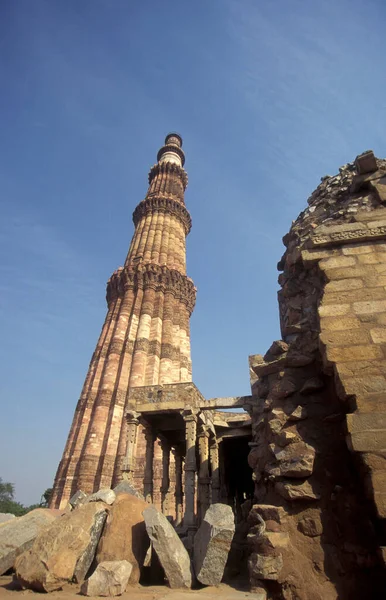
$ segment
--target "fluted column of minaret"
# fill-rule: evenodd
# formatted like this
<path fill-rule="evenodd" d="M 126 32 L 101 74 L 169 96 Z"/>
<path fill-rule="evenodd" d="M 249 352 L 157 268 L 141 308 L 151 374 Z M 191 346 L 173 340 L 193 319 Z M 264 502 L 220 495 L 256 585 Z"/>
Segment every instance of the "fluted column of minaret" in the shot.
<path fill-rule="evenodd" d="M 184 202 L 184 193 L 187 183 L 181 137 L 170 133 L 157 156 L 157 163 L 150 169 L 149 186 L 145 199 L 138 205 L 133 214 L 135 230 L 124 266 L 113 273 L 107 285 L 108 312 L 97 346 L 92 358 L 64 452 L 55 480 L 52 506 L 65 507 L 70 495 L 80 488 L 89 493 L 98 488 L 112 485 L 120 479 L 122 466 L 126 451 L 126 424 L 125 417 L 129 387 L 191 381 L 189 320 L 195 301 L 195 289 L 192 280 L 186 276 L 186 237 L 191 227 L 191 219 Z"/>

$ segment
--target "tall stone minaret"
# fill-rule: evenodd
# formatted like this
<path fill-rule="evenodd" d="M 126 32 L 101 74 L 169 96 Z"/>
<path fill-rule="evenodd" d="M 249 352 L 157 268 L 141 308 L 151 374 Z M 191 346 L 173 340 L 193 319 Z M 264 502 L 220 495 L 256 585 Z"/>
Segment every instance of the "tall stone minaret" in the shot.
<path fill-rule="evenodd" d="M 191 219 L 183 200 L 188 178 L 183 166 L 185 158 L 182 148 L 182 138 L 173 132 L 166 137 L 165 144 L 158 152 L 157 163 L 150 169 L 148 190 L 145 199 L 140 202 L 133 214 L 135 230 L 124 266 L 115 271 L 107 284 L 107 315 L 86 378 L 76 410 L 66 445 L 56 476 L 51 506 L 63 507 L 74 492 L 80 489 L 88 493 L 103 487 L 110 487 L 121 479 L 121 470 L 126 448 L 126 425 L 124 415 L 127 408 L 128 390 L 133 387 L 191 381 L 191 366 L 189 320 L 194 307 L 196 291 L 192 280 L 186 276 L 186 237 L 191 227 Z"/>

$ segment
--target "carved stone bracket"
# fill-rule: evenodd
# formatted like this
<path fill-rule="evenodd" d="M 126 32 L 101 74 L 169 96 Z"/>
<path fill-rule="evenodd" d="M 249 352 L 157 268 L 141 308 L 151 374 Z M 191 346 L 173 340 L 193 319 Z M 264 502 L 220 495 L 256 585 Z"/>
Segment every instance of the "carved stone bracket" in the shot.
<path fill-rule="evenodd" d="M 184 227 L 186 236 L 188 235 L 191 229 L 192 223 L 189 212 L 183 204 L 173 199 L 163 197 L 157 196 L 151 196 L 142 201 L 136 208 L 133 213 L 133 221 L 135 226 L 137 226 L 140 219 L 150 213 L 156 212 L 161 212 L 168 213 L 177 217 L 182 223 Z"/>
<path fill-rule="evenodd" d="M 174 163 L 166 162 L 162 162 L 154 165 L 151 168 L 148 176 L 149 184 L 151 184 L 152 180 L 158 175 L 164 173 L 174 174 L 178 175 L 181 179 L 183 184 L 184 189 L 186 189 L 188 182 L 188 176 L 184 168 Z M 170 151 L 178 153 L 179 149 L 181 152 L 183 151 L 174 146 L 170 146 Z M 160 150 L 165 150 L 165 146 L 164 148 Z"/>
<path fill-rule="evenodd" d="M 170 292 L 175 298 L 186 305 L 190 314 L 194 308 L 196 297 L 196 289 L 192 280 L 178 271 L 164 266 L 149 263 L 140 265 L 134 269 L 132 267 L 122 268 L 115 271 L 107 283 L 107 287 L 106 296 L 108 304 L 118 297 L 123 297 L 126 290 L 131 289 L 135 291 L 139 289 L 146 289 L 150 288 L 156 291 Z"/>
<path fill-rule="evenodd" d="M 329 229 L 328 227 L 324 227 L 322 231 L 316 231 L 314 235 L 311 239 L 311 247 L 316 247 L 337 246 L 343 244 L 377 240 L 386 238 L 386 226 L 382 225 L 374 227 L 359 223 L 354 223 L 352 224 L 343 224 L 340 226 L 334 226 Z"/>

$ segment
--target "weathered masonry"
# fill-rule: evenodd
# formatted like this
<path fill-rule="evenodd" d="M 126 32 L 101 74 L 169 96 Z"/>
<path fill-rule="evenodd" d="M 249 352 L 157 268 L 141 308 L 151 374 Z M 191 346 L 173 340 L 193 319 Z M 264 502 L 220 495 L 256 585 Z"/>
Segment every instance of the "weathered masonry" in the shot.
<path fill-rule="evenodd" d="M 334 177 L 326 176 L 308 201 L 309 206 L 297 219 L 284 239 L 286 251 L 279 264 L 279 300 L 282 340 L 275 342 L 264 356 L 250 356 L 252 395 L 253 440 L 248 462 L 254 471 L 256 505 L 250 514 L 251 553 L 249 567 L 252 586 L 267 588 L 274 598 L 310 600 L 380 598 L 386 595 L 385 563 L 386 555 L 386 196 L 386 161 L 377 159 L 371 151 L 358 156 L 355 163 L 344 165 Z M 262 537 L 259 533 L 259 514 L 266 521 L 267 531 Z"/>
<path fill-rule="evenodd" d="M 192 382 L 189 319 L 195 304 L 196 290 L 192 281 L 186 274 L 186 237 L 191 228 L 191 218 L 183 200 L 188 178 L 183 166 L 185 161 L 181 136 L 169 133 L 157 156 L 157 164 L 150 169 L 148 192 L 133 213 L 135 231 L 124 266 L 113 273 L 107 285 L 107 314 L 98 343 L 92 358 L 61 462 L 55 480 L 52 506 L 64 507 L 73 493 L 80 489 L 90 493 L 102 487 L 113 487 L 123 479 L 129 481 L 152 502 L 184 529 L 195 527 L 211 502 L 222 500 L 234 506 L 237 511 L 253 490 L 252 473 L 247 461 L 251 436 L 251 422 L 248 413 L 219 412 L 221 408 L 248 407 L 248 398 L 215 399 L 206 401 Z M 235 456 L 239 457 L 242 468 L 235 464 Z"/>

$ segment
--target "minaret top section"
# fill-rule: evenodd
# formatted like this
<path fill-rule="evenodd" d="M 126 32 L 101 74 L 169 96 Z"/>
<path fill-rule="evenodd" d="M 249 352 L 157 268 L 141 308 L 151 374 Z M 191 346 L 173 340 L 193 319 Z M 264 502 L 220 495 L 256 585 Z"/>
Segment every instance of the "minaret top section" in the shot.
<path fill-rule="evenodd" d="M 167 135 L 165 139 L 164 146 L 158 151 L 157 158 L 158 163 L 169 162 L 176 164 L 182 168 L 185 162 L 185 157 L 184 153 L 182 149 L 182 138 L 179 134 L 172 132 Z"/>

